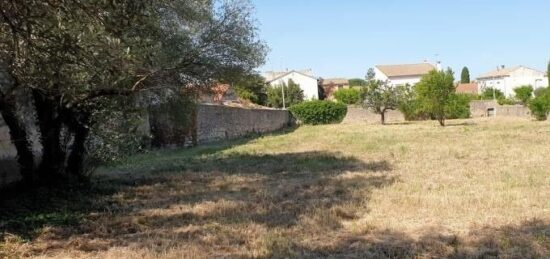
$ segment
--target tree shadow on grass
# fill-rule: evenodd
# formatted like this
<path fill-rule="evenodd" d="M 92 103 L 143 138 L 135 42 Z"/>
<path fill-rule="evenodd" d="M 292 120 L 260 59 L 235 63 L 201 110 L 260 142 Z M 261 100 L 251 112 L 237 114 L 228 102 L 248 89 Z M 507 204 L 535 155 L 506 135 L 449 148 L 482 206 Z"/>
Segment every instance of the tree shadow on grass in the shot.
<path fill-rule="evenodd" d="M 127 164 L 116 167 L 114 173 L 105 170 L 93 179 L 91 186 L 73 186 L 63 189 L 41 189 L 31 193 L 23 193 L 0 201 L 0 230 L 3 237 L 15 235 L 32 242 L 39 236 L 49 244 L 49 250 L 62 249 L 73 249 L 85 251 L 104 250 L 114 246 L 150 247 L 154 243 L 172 243 L 174 239 L 180 242 L 205 247 L 216 245 L 217 240 L 204 241 L 204 237 L 210 235 L 219 236 L 228 231 L 236 231 L 227 238 L 239 242 L 236 246 L 246 246 L 243 226 L 258 225 L 268 229 L 289 229 L 308 222 L 322 229 L 326 227 L 340 228 L 340 219 L 355 219 L 360 212 L 368 211 L 368 200 L 372 190 L 392 184 L 397 179 L 389 173 L 391 166 L 387 161 L 366 162 L 336 153 L 313 152 L 266 154 L 223 152 L 236 142 L 227 144 L 215 145 L 184 151 L 175 151 L 159 156 L 154 155 L 138 156 Z M 194 225 L 197 230 L 190 232 L 180 230 Z M 98 239 L 103 245 L 97 245 Z"/>
<path fill-rule="evenodd" d="M 350 235 L 333 239 L 332 242 L 326 242 L 326 246 L 308 247 L 295 244 L 291 244 L 289 249 L 271 251 L 268 257 L 274 257 L 288 255 L 304 258 L 322 258 L 326 257 L 335 258 L 547 258 L 550 254 L 550 223 L 535 219 L 516 225 L 508 225 L 497 227 L 483 227 L 471 231 L 467 234 L 460 237 L 447 231 L 435 229 L 427 229 L 415 237 L 409 234 L 399 232 L 374 230 L 363 235 Z"/>

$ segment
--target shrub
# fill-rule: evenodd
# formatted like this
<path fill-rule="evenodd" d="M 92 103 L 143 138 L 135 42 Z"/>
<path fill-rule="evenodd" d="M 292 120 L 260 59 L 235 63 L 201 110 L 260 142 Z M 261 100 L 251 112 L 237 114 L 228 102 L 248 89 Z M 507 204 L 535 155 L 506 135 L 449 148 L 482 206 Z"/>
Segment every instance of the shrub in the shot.
<path fill-rule="evenodd" d="M 400 104 L 398 108 L 403 114 L 406 121 L 413 121 L 426 120 L 431 119 L 431 118 L 430 114 L 422 110 L 422 105 L 420 101 L 416 99 L 412 99 L 401 103 Z"/>
<path fill-rule="evenodd" d="M 529 110 L 530 108 L 532 114 L 537 120 L 541 121 L 546 120 L 550 111 L 550 96 L 549 92 L 544 94 L 536 97 L 529 102 Z"/>
<path fill-rule="evenodd" d="M 261 105 L 266 105 L 267 99 L 266 86 L 264 78 L 257 74 L 253 74 L 249 75 L 242 76 L 237 82 L 234 83 L 234 88 L 237 95 L 242 99 Z"/>
<path fill-rule="evenodd" d="M 484 89 L 481 94 L 481 98 L 484 100 L 500 99 L 504 99 L 505 97 L 503 92 L 498 89 L 490 87 L 488 87 Z"/>
<path fill-rule="evenodd" d="M 545 94 L 548 88 L 544 87 L 538 87 L 540 88 L 536 88 L 534 91 L 534 96 L 537 97 L 541 96 Z"/>
<path fill-rule="evenodd" d="M 313 101 L 308 101 L 298 104 L 294 105 L 289 108 L 290 111 L 301 123 L 314 125 L 323 124 L 340 123 L 344 118 L 347 113 L 347 106 L 342 103 L 327 101 L 315 100 Z"/>
<path fill-rule="evenodd" d="M 521 86 L 514 89 L 514 91 L 516 95 L 516 99 L 518 99 L 523 105 L 527 105 L 533 96 L 533 92 L 534 90 L 532 86 L 530 85 L 523 85 L 525 86 Z"/>
<path fill-rule="evenodd" d="M 351 88 L 349 89 L 341 89 L 335 92 L 334 95 L 335 99 L 338 101 L 348 105 L 355 104 L 359 103 L 361 99 L 361 95 L 359 90 L 357 89 Z"/>
<path fill-rule="evenodd" d="M 469 104 L 472 98 L 468 95 L 462 94 L 452 94 L 449 99 L 447 104 L 445 107 L 445 116 L 449 119 L 464 119 L 470 117 L 470 108 Z"/>
<path fill-rule="evenodd" d="M 517 102 L 513 100 L 508 98 L 500 98 L 502 99 L 498 99 L 497 102 L 500 105 L 515 105 L 516 103 Z"/>

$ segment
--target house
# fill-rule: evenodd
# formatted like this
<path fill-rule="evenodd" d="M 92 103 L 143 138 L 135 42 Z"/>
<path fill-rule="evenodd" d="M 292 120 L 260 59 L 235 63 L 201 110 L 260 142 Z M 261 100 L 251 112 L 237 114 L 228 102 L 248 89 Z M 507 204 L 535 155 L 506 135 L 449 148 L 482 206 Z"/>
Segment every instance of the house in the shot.
<path fill-rule="evenodd" d="M 334 87 L 337 89 L 346 89 L 350 88 L 348 79 L 342 78 L 328 78 L 326 79 L 321 79 L 321 84 L 324 88 L 329 86 Z"/>
<path fill-rule="evenodd" d="M 535 88 L 546 87 L 548 86 L 548 80 L 546 74 L 543 72 L 523 66 L 519 66 L 508 68 L 502 66 L 493 71 L 488 72 L 479 76 L 477 79 L 479 85 L 480 91 L 482 91 L 487 88 L 494 88 L 503 92 L 505 96 L 511 96 L 515 95 L 514 90 L 516 88 L 525 85 L 530 85 Z"/>
<path fill-rule="evenodd" d="M 387 81 L 390 85 L 394 86 L 405 85 L 414 85 L 419 82 L 422 77 L 427 74 L 431 71 L 435 69 L 440 69 L 440 63 L 438 63 L 437 67 L 429 63 L 425 62 L 424 63 L 414 64 L 381 65 L 377 65 L 374 67 L 375 77 L 376 80 Z"/>
<path fill-rule="evenodd" d="M 477 82 L 474 82 L 470 83 L 459 83 L 456 88 L 456 92 L 458 93 L 469 94 L 478 94 L 479 92 L 479 90 Z"/>
<path fill-rule="evenodd" d="M 321 79 L 320 81 L 320 85 L 322 88 L 326 99 L 332 100 L 334 99 L 333 95 L 337 90 L 344 89 L 348 89 L 350 88 L 349 84 L 349 80 L 344 78 L 330 78 L 326 79 Z"/>
<path fill-rule="evenodd" d="M 315 99 L 319 99 L 318 80 L 313 74 L 312 70 L 303 70 L 299 71 L 295 70 L 283 72 L 266 72 L 264 76 L 268 85 L 273 86 L 285 84 L 288 84 L 289 80 L 291 80 L 300 86 L 304 93 L 304 99 L 308 100 Z"/>

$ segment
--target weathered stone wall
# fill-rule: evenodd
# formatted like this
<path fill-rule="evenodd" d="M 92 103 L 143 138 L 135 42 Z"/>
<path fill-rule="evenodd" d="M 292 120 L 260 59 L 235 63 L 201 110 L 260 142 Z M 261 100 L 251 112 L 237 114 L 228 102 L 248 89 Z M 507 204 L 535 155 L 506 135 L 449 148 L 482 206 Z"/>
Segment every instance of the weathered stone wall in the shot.
<path fill-rule="evenodd" d="M 499 105 L 496 101 L 492 100 L 488 100 L 486 101 L 474 101 L 470 102 L 470 111 L 472 117 L 490 117 L 494 116 L 515 117 L 519 117 L 530 118 L 531 114 L 530 110 L 526 107 L 522 105 Z"/>
<path fill-rule="evenodd" d="M 275 131 L 283 128 L 289 125 L 291 117 L 288 111 L 284 110 L 262 109 L 251 109 L 230 107 L 226 106 L 210 105 L 201 104 L 197 106 L 197 121 L 196 128 L 198 144 L 213 142 L 222 140 L 233 139 L 249 135 L 255 133 L 265 133 Z"/>
<path fill-rule="evenodd" d="M 348 106 L 347 114 L 342 123 L 355 123 L 359 122 L 364 123 L 370 123 L 375 124 L 380 123 L 380 115 L 376 114 L 369 110 L 360 107 Z M 405 120 L 403 115 L 400 111 L 396 110 L 391 110 L 386 113 L 386 122 L 391 123 L 400 122 L 404 122 Z"/>

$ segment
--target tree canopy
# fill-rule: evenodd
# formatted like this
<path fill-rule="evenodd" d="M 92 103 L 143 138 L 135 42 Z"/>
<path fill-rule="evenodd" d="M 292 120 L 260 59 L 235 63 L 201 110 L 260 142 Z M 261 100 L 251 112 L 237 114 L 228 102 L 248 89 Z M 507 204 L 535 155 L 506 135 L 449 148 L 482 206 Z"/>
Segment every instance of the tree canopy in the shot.
<path fill-rule="evenodd" d="M 415 89 L 423 110 L 433 115 L 439 122 L 441 126 L 445 126 L 446 110 L 450 100 L 455 92 L 454 77 L 452 70 L 450 68 L 445 71 L 432 70 L 427 75 L 423 76 L 420 82 L 415 87 Z"/>
<path fill-rule="evenodd" d="M 381 123 L 385 125 L 385 115 L 388 110 L 393 110 L 398 109 L 400 103 L 401 103 L 405 90 L 409 86 L 393 86 L 384 81 L 376 80 L 374 73 L 374 69 L 370 68 L 367 73 L 367 83 L 366 87 L 362 89 L 362 103 L 363 107 L 369 109 L 373 112 L 380 115 Z"/>
<path fill-rule="evenodd" d="M 352 78 L 354 79 L 349 79 L 348 82 L 350 87 L 357 86 L 365 86 L 367 85 L 367 81 L 363 79 L 359 78 Z"/>
<path fill-rule="evenodd" d="M 462 70 L 461 75 L 461 83 L 465 84 L 470 83 L 470 75 L 468 67 L 465 66 Z"/>
<path fill-rule="evenodd" d="M 91 114 L 98 107 L 98 103 L 114 96 L 129 96 L 138 92 L 168 90 L 177 93 L 184 86 L 203 86 L 215 81 L 230 80 L 250 72 L 264 62 L 267 47 L 258 38 L 256 25 L 251 13 L 251 4 L 246 1 L 217 1 L 211 0 L 189 1 L 180 0 L 124 1 L 109 1 L 97 0 L 83 1 L 61 0 L 33 1 L 3 1 L 0 5 L 0 63 L 10 80 L 0 86 L 3 117 L 14 117 L 18 106 L 29 105 L 36 118 L 43 158 L 38 159 L 28 154 L 32 144 L 23 136 L 25 143 L 17 147 L 18 155 L 27 157 L 27 161 L 42 161 L 37 168 L 29 168 L 24 178 L 31 181 L 36 178 L 47 178 L 53 173 L 81 174 L 85 141 L 92 123 Z M 73 140 L 71 148 L 63 148 L 60 144 L 61 135 L 65 127 Z M 15 132 L 28 130 L 28 126 L 20 122 L 10 124 L 10 131 Z M 32 101 L 19 101 L 15 93 L 26 94 Z M 21 140 L 21 136 L 12 135 L 12 139 Z"/>

